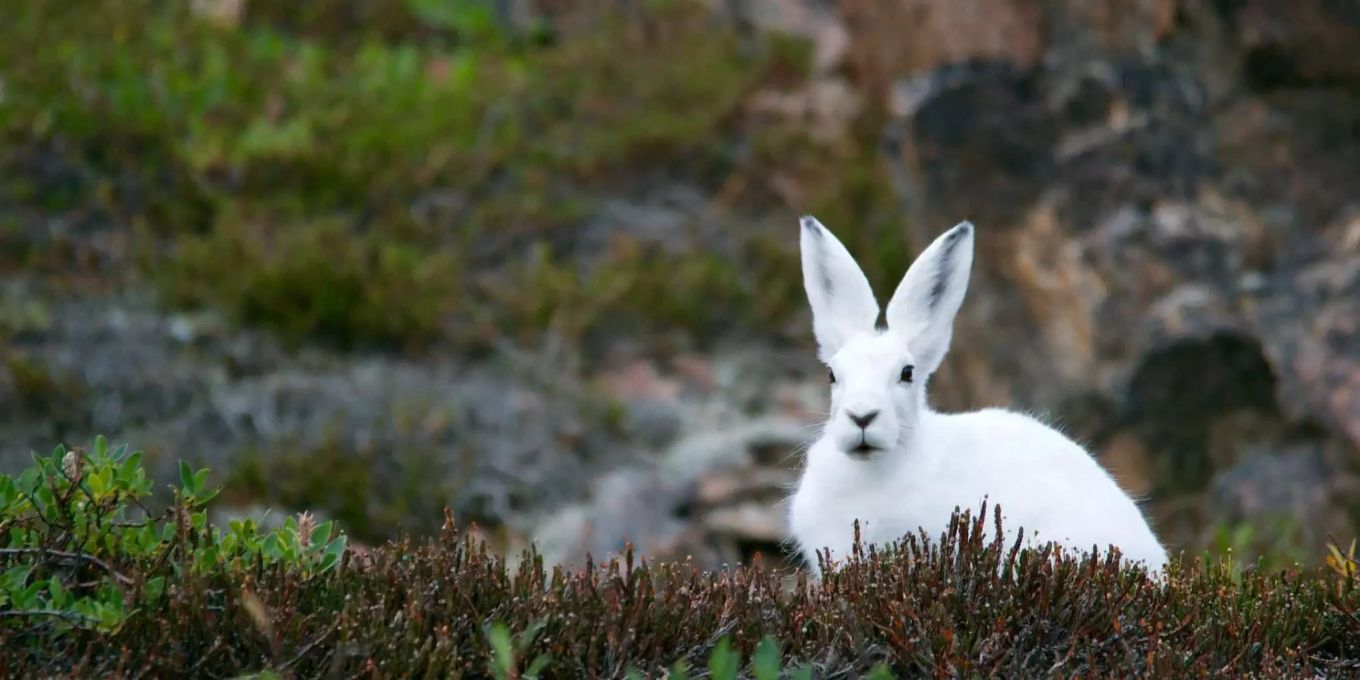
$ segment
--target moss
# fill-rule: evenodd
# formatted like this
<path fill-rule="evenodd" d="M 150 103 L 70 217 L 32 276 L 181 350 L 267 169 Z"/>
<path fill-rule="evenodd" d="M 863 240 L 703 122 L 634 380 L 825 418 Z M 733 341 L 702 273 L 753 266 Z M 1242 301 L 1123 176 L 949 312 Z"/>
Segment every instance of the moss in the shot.
<path fill-rule="evenodd" d="M 18 334 L 45 330 L 51 325 L 50 310 L 44 303 L 24 295 L 10 295 L 0 291 L 0 341 L 8 341 Z"/>
<path fill-rule="evenodd" d="M 224 501 L 238 505 L 256 502 L 297 510 L 315 510 L 335 519 L 356 537 L 366 541 L 378 542 L 392 538 L 400 531 L 428 534 L 437 530 L 441 519 L 440 509 L 450 500 L 451 491 L 438 481 L 442 478 L 431 456 L 413 455 L 393 459 L 376 450 L 356 450 L 340 441 L 327 441 L 315 446 L 262 450 L 243 456 L 229 472 L 223 494 Z"/>
<path fill-rule="evenodd" d="M 357 536 L 371 536 L 374 529 L 369 506 L 371 490 L 370 480 L 372 463 L 360 456 L 346 455 L 333 446 L 306 451 L 281 451 L 246 457 L 233 467 L 225 491 L 227 500 L 266 499 L 284 507 L 320 509 L 347 527 Z"/>
<path fill-rule="evenodd" d="M 21 408 L 21 412 L 31 417 L 49 419 L 59 431 L 75 425 L 82 416 L 82 401 L 85 393 L 82 385 L 71 377 L 52 370 L 46 365 L 17 350 L 0 348 L 0 367 L 8 377 L 11 388 Z"/>
<path fill-rule="evenodd" d="M 1243 567 L 1251 567 L 1270 572 L 1280 571 L 1316 561 L 1311 542 L 1307 540 L 1305 528 L 1297 517 L 1284 514 L 1272 514 L 1252 518 L 1252 522 L 1239 522 L 1229 523 L 1220 520 L 1208 529 L 1211 536 L 1210 553 L 1226 557 L 1225 565 L 1240 577 Z M 1268 527 L 1268 531 L 1257 532 L 1257 527 Z"/>
<path fill-rule="evenodd" d="M 221 222 L 206 237 L 181 239 L 179 252 L 160 274 L 162 286 L 169 299 L 186 304 L 214 302 L 234 310 L 241 321 L 275 329 L 292 340 L 319 335 L 347 347 L 374 343 L 410 347 L 424 345 L 440 333 L 444 318 L 458 306 L 457 259 L 443 251 L 426 251 L 414 243 L 360 232 L 352 226 L 335 219 L 270 228 L 270 215 L 257 220 L 234 215 Z"/>

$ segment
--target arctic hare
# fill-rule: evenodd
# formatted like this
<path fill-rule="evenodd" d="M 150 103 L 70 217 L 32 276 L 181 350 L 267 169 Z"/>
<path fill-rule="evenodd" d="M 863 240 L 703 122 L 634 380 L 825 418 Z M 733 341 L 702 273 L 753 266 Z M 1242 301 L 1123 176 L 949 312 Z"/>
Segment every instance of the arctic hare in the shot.
<path fill-rule="evenodd" d="M 817 565 L 816 551 L 829 548 L 833 559 L 843 559 L 852 548 L 853 521 L 859 520 L 864 544 L 886 544 L 923 529 L 932 537 L 944 531 L 955 507 L 976 510 L 984 499 L 1000 506 L 1010 542 L 1022 527 L 1030 544 L 1054 541 L 1069 550 L 1087 551 L 1117 546 L 1126 558 L 1159 571 L 1168 557 L 1136 505 L 1086 450 L 1059 432 L 1026 415 L 998 408 L 952 415 L 932 411 L 927 404 L 926 385 L 949 349 L 953 320 L 964 298 L 973 256 L 974 225 L 964 221 L 936 239 L 909 268 L 886 309 L 886 328 L 878 328 L 879 307 L 864 274 L 842 243 L 811 215 L 801 219 L 802 266 L 820 358 L 830 368 L 831 408 L 820 438 L 808 449 L 805 468 L 789 507 L 792 535 L 810 564 Z"/>

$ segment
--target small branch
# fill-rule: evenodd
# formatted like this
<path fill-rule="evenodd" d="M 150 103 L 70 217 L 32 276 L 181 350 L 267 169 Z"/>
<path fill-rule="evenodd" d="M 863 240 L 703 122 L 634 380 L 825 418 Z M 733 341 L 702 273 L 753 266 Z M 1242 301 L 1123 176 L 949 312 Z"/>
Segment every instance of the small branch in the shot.
<path fill-rule="evenodd" d="M 333 624 L 321 635 L 314 639 L 303 647 L 293 658 L 282 665 L 279 669 L 281 671 L 287 669 L 303 658 L 321 643 L 328 639 L 338 628 L 340 624 L 338 621 Z"/>
<path fill-rule="evenodd" d="M 120 584 L 131 585 L 133 581 L 116 570 L 111 565 L 96 557 L 85 554 L 39 548 L 0 548 L 0 556 L 7 555 L 37 555 L 50 556 L 62 559 L 82 561 L 96 565 L 112 575 Z"/>
<path fill-rule="evenodd" d="M 37 609 L 33 610 L 14 610 L 0 611 L 0 617 L 8 617 L 39 616 L 64 619 L 88 623 L 98 623 L 97 619 L 67 611 L 50 609 Z"/>

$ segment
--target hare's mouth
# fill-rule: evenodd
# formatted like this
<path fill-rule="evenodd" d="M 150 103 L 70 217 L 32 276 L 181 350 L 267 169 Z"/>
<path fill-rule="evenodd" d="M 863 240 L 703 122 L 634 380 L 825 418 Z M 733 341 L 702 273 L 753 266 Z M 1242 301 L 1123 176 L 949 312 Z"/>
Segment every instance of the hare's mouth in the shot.
<path fill-rule="evenodd" d="M 868 444 L 865 440 L 861 439 L 860 443 L 848 450 L 848 453 L 854 457 L 861 458 L 865 458 L 882 449 L 878 447 Z"/>

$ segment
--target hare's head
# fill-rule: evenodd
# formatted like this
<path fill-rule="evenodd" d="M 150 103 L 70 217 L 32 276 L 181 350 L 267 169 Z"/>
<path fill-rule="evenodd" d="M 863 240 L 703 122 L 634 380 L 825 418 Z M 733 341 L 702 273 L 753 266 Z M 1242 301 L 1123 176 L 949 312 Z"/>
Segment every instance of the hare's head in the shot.
<path fill-rule="evenodd" d="M 805 287 L 810 300 L 819 355 L 829 368 L 832 400 L 826 432 L 838 448 L 859 459 L 896 449 L 915 425 L 925 404 L 924 391 L 927 381 L 940 364 L 950 345 L 953 320 L 965 294 L 973 253 L 973 225 L 964 221 L 936 239 L 909 268 L 886 309 L 886 327 L 878 327 L 879 307 L 865 275 L 842 243 L 812 216 L 801 219 L 801 248 Z"/>

